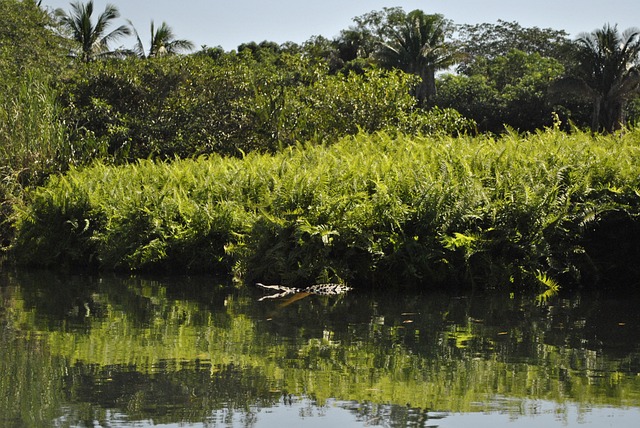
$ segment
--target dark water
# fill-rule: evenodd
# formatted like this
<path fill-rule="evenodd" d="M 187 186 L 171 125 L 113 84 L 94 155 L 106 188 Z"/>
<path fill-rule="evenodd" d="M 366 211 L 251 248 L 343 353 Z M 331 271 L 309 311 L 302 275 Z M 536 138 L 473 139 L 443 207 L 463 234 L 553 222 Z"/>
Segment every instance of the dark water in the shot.
<path fill-rule="evenodd" d="M 591 426 L 640 427 L 640 300 L 637 296 L 583 295 L 559 296 L 542 305 L 529 298 L 502 296 L 354 292 L 338 297 L 312 296 L 261 300 L 262 290 L 235 288 L 210 278 L 177 278 L 167 279 L 68 277 L 49 274 L 24 274 L 0 273 L 0 427 L 82 426 L 125 427 L 165 426 L 170 427 L 488 427 Z"/>

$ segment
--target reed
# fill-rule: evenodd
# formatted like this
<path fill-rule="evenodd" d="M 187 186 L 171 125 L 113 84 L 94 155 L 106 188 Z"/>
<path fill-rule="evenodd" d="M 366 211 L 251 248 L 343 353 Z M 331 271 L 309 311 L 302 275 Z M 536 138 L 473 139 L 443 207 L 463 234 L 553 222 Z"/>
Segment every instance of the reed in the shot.
<path fill-rule="evenodd" d="M 57 120 L 57 109 L 55 101 L 55 93 L 50 87 L 47 80 L 37 72 L 25 72 L 21 79 L 8 79 L 2 83 L 2 94 L 0 98 L 0 159 L 7 175 L 7 169 L 18 175 L 22 182 L 32 181 L 51 171 L 57 171 L 57 161 L 66 154 L 62 151 L 65 147 L 65 137 L 63 128 Z"/>
<path fill-rule="evenodd" d="M 11 228 L 8 222 L 11 212 L 11 207 L 20 196 L 23 188 L 27 186 L 41 184 L 49 174 L 61 172 L 72 156 L 71 147 L 67 141 L 64 129 L 58 118 L 58 108 L 56 104 L 56 95 L 49 83 L 49 78 L 41 71 L 35 68 L 31 70 L 25 70 L 18 78 L 7 73 L 0 85 L 0 250 L 4 250 L 11 234 Z"/>
<path fill-rule="evenodd" d="M 83 265 L 93 264 L 104 269 L 224 271 L 246 281 L 281 282 L 294 285 L 320 280 L 347 281 L 354 285 L 373 284 L 481 284 L 488 287 L 518 288 L 523 284 L 582 282 L 585 274 L 602 274 L 602 268 L 591 256 L 604 242 L 593 242 L 593 231 L 603 226 L 611 213 L 622 213 L 630 225 L 638 224 L 640 132 L 637 128 L 616 136 L 594 136 L 576 131 L 571 135 L 552 129 L 524 136 L 509 132 L 503 136 L 419 137 L 378 133 L 345 138 L 333 146 L 295 146 L 274 155 L 250 154 L 241 159 L 215 156 L 169 162 L 144 161 L 119 167 L 97 164 L 85 169 L 74 169 L 34 191 L 17 215 L 14 256 L 24 263 Z M 70 238 L 61 241 L 60 231 Z"/>

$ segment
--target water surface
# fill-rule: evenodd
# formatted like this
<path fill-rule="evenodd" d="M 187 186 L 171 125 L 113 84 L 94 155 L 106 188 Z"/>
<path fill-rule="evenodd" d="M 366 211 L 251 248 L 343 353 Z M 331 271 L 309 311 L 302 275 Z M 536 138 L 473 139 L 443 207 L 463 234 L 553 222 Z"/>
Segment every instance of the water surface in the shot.
<path fill-rule="evenodd" d="M 236 287 L 208 277 L 142 278 L 64 276 L 47 273 L 28 274 L 0 273 L 0 426 L 223 427 L 467 427 L 602 426 L 635 427 L 640 425 L 640 317 L 638 296 L 583 295 L 559 296 L 542 305 L 531 298 L 435 293 L 355 291 L 339 297 L 305 296 L 261 300 L 264 290 Z"/>

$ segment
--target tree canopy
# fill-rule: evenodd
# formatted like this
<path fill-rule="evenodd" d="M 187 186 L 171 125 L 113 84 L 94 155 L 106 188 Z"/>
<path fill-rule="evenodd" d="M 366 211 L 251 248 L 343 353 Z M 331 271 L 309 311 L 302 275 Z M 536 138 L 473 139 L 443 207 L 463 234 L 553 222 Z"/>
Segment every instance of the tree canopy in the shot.
<path fill-rule="evenodd" d="M 473 66 L 468 68 L 465 74 L 446 74 L 438 80 L 439 90 L 434 103 L 443 107 L 454 108 L 465 116 L 475 120 L 481 131 L 502 132 L 506 125 L 520 131 L 533 131 L 552 124 L 555 106 L 547 101 L 548 85 L 564 74 L 564 67 L 558 60 L 542 56 L 538 53 L 528 53 L 513 49 L 505 55 L 491 58 L 476 58 Z"/>
<path fill-rule="evenodd" d="M 41 68 L 50 72 L 58 69 L 61 64 L 65 54 L 65 40 L 55 35 L 53 31 L 56 24 L 49 14 L 39 7 L 37 2 L 33 0 L 0 0 L 0 62 L 0 72 L 5 82 L 8 76 L 17 76 L 27 70 L 32 70 L 36 68 Z"/>
<path fill-rule="evenodd" d="M 329 132 L 333 141 L 338 133 L 354 133 L 359 128 L 367 130 L 403 123 L 413 130 L 423 127 L 413 120 L 432 107 L 454 109 L 476 122 L 480 131 L 503 132 L 505 125 L 525 132 L 551 125 L 555 113 L 580 125 L 608 131 L 624 123 L 626 111 L 637 116 L 638 32 L 615 36 L 610 30 L 607 37 L 585 37 L 572 42 L 563 30 L 525 28 L 516 22 L 499 21 L 495 24 L 455 25 L 441 15 L 415 10 L 407 13 L 401 7 L 385 8 L 353 18 L 354 24 L 332 39 L 316 35 L 303 44 L 250 41 L 239 45 L 236 51 L 205 47 L 191 55 L 180 55 L 178 61 L 162 61 L 166 55 L 185 54 L 194 47 L 191 42 L 178 38 L 164 20 L 158 27 L 152 20 L 146 47 L 133 25 L 118 25 L 119 13 L 112 4 L 96 15 L 93 1 L 71 3 L 71 11 L 56 10 L 57 22 L 32 0 L 2 0 L 0 4 L 9 20 L 0 23 L 0 39 L 14 40 L 2 44 L 6 59 L 2 67 L 16 69 L 37 62 L 41 64 L 63 60 L 74 42 L 73 54 L 82 61 L 98 63 L 84 68 L 66 59 L 67 71 L 51 79 L 59 91 L 58 101 L 71 138 L 90 148 L 92 142 L 112 154 L 125 150 L 134 156 L 154 153 L 165 155 L 220 151 L 231 153 L 251 147 L 270 150 L 302 138 L 322 139 L 311 130 Z M 563 94 L 574 94 L 570 101 L 547 96 L 554 80 L 564 83 Z M 113 49 L 113 42 L 131 33 L 135 36 L 134 48 Z M 597 95 L 603 101 L 593 105 L 597 121 L 584 120 L 592 111 L 585 101 L 576 101 L 575 93 L 590 101 Z M 597 82 L 617 70 L 623 74 L 606 88 Z M 335 109 L 333 119 L 319 115 L 327 105 Z M 616 65 L 604 66 L 600 79 L 595 64 L 606 60 Z M 405 89 L 415 96 L 415 105 L 398 94 Z M 607 57 L 605 41 L 619 52 Z M 206 69 L 216 69 L 226 77 L 211 76 Z M 364 96 L 366 89 L 379 94 L 379 99 Z M 313 116 L 309 108 L 315 102 L 319 107 Z M 325 85 L 326 97 L 319 95 L 320 85 Z M 55 29 L 66 30 L 67 41 Z M 594 52 L 600 52 L 600 59 L 592 61 Z M 392 102 L 384 97 L 384 84 Z M 121 56 L 114 61 L 94 61 L 111 58 Z"/>
<path fill-rule="evenodd" d="M 569 77 L 559 82 L 557 89 L 576 94 L 590 99 L 593 105 L 591 129 L 611 132 L 624 126 L 625 120 L 625 107 L 628 102 L 640 94 L 640 29 L 630 28 L 622 32 L 618 31 L 617 26 L 607 25 L 590 33 L 582 33 L 576 41 L 576 66 Z"/>
<path fill-rule="evenodd" d="M 547 28 L 543 29 L 537 27 L 525 28 L 516 22 L 510 22 L 499 20 L 495 24 L 485 23 L 472 25 L 466 24 L 457 26 L 456 45 L 460 52 L 459 70 L 464 72 L 477 60 L 482 59 L 491 60 L 500 56 L 505 56 L 514 49 L 530 54 L 536 53 L 543 57 L 550 57 L 561 61 L 568 58 L 571 42 L 566 31 Z"/>
<path fill-rule="evenodd" d="M 135 27 L 129 21 L 133 29 L 133 32 L 136 38 L 136 43 L 134 47 L 134 52 L 139 56 L 143 58 L 177 54 L 183 52 L 193 50 L 195 46 L 192 42 L 184 39 L 177 39 L 171 27 L 164 21 L 157 29 L 153 21 L 151 21 L 150 28 L 150 33 L 149 52 L 145 53 L 144 45 Z"/>
<path fill-rule="evenodd" d="M 131 29 L 125 25 L 121 25 L 109 32 L 108 29 L 114 20 L 121 16 L 116 7 L 108 3 L 104 11 L 99 15 L 94 24 L 92 17 L 94 10 L 93 0 L 89 0 L 84 4 L 78 1 L 71 3 L 71 9 L 68 13 L 61 9 L 57 9 L 55 13 L 64 27 L 70 34 L 72 39 L 76 41 L 79 45 L 79 52 L 76 54 L 81 58 L 83 62 L 88 62 L 100 56 L 112 56 L 118 52 L 110 50 L 109 44 L 120 38 L 131 34 Z"/>
<path fill-rule="evenodd" d="M 348 31 L 343 32 L 338 40 L 338 46 L 342 48 L 341 55 L 348 60 L 355 55 L 368 55 L 383 67 L 399 69 L 411 74 L 419 76 L 421 80 L 416 88 L 415 94 L 421 106 L 433 98 L 436 92 L 435 73 L 452 65 L 455 60 L 455 55 L 449 40 L 454 28 L 452 23 L 439 14 L 427 14 L 419 9 L 407 13 L 398 7 L 371 12 L 353 19 L 357 25 Z"/>
<path fill-rule="evenodd" d="M 382 41 L 376 55 L 382 66 L 397 68 L 409 73 L 420 76 L 421 81 L 416 90 L 416 96 L 420 104 L 430 101 L 436 95 L 435 72 L 446 68 L 454 63 L 455 57 L 450 44 L 446 40 L 452 28 L 450 22 L 444 19 L 442 15 L 429 15 L 419 10 L 414 10 L 403 17 L 403 21 L 388 29 L 388 38 Z"/>

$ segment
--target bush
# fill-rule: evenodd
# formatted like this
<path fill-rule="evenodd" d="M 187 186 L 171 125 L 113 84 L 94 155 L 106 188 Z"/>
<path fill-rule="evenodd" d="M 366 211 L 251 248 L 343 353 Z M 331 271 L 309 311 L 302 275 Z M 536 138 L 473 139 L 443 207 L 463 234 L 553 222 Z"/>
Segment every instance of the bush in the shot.
<path fill-rule="evenodd" d="M 80 145 L 90 142 L 106 147 L 109 155 L 119 161 L 153 157 L 167 159 L 213 153 L 237 155 L 252 151 L 272 151 L 301 142 L 309 141 L 331 143 L 346 135 L 353 135 L 362 130 L 368 132 L 397 127 L 408 130 L 457 132 L 469 125 L 460 118 L 442 120 L 445 115 L 440 113 L 428 115 L 416 108 L 416 103 L 410 92 L 416 81 L 415 77 L 399 72 L 368 71 L 364 74 L 330 75 L 324 66 L 310 62 L 301 56 L 284 53 L 257 60 L 248 49 L 241 54 L 225 54 L 213 59 L 204 55 L 90 63 L 80 67 L 66 79 L 60 89 L 65 121 L 71 126 L 73 143 Z"/>

